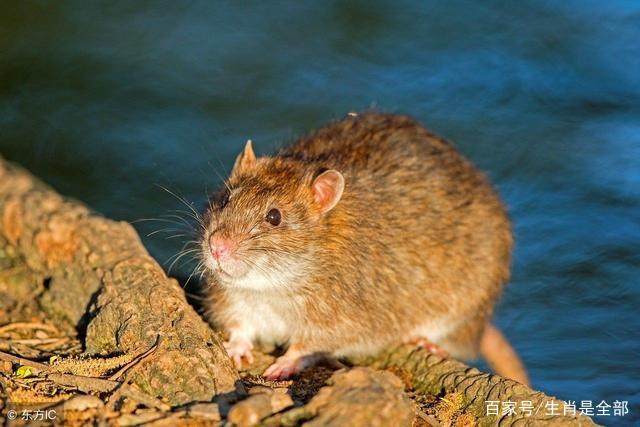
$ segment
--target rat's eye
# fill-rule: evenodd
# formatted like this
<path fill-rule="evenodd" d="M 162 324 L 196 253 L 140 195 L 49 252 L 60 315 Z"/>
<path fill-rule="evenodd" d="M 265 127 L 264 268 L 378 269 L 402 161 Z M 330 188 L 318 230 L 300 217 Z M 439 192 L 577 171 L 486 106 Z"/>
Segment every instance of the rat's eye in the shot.
<path fill-rule="evenodd" d="M 268 222 L 272 225 L 275 226 L 279 225 L 281 222 L 281 214 L 279 210 L 274 208 L 267 213 L 265 220 Z"/>

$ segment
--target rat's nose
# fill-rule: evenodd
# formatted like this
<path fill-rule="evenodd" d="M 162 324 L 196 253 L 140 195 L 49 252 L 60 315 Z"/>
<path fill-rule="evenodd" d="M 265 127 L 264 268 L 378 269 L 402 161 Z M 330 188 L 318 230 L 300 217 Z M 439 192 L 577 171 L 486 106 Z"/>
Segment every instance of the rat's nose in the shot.
<path fill-rule="evenodd" d="M 211 252 L 214 258 L 219 261 L 229 258 L 233 250 L 233 244 L 231 240 L 217 236 L 211 235 L 209 241 Z"/>

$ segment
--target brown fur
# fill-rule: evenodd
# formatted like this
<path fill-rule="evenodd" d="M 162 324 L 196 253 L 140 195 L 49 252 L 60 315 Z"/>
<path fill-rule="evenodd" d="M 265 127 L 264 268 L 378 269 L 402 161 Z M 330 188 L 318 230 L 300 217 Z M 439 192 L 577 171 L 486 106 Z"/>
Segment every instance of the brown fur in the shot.
<path fill-rule="evenodd" d="M 296 142 L 273 157 L 259 158 L 253 167 L 236 167 L 227 184 L 234 191 L 228 205 L 221 209 L 213 203 L 205 233 L 219 233 L 238 242 L 237 255 L 251 262 L 253 256 L 269 254 L 269 269 L 289 258 L 304 267 L 304 274 L 289 286 L 264 292 L 284 318 L 293 325 L 290 334 L 283 338 L 290 343 L 302 343 L 307 350 L 340 355 L 373 351 L 408 338 L 417 327 L 432 322 L 450 327 L 443 336 L 431 340 L 456 357 L 472 358 L 477 356 L 483 331 L 492 314 L 493 306 L 508 279 L 512 238 L 510 224 L 502 204 L 486 178 L 448 143 L 430 133 L 412 119 L 403 116 L 366 113 L 335 122 Z M 311 185 L 314 178 L 325 169 L 334 169 L 344 174 L 345 191 L 335 208 L 323 215 L 314 203 Z M 242 300 L 243 294 L 257 291 L 221 286 L 211 274 L 212 319 L 226 330 L 242 319 L 227 310 L 231 293 Z M 275 228 L 264 222 L 264 215 L 274 205 L 282 211 L 283 224 Z M 248 234 L 252 227 L 258 234 Z"/>

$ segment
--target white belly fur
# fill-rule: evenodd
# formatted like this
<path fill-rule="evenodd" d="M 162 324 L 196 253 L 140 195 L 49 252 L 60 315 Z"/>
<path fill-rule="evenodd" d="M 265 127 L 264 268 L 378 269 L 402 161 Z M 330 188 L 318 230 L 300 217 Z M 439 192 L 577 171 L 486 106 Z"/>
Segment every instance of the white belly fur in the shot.
<path fill-rule="evenodd" d="M 230 297 L 229 315 L 231 319 L 235 320 L 239 326 L 237 330 L 231 331 L 232 335 L 254 341 L 260 341 L 267 344 L 282 344 L 288 341 L 292 333 L 292 319 L 286 318 L 286 307 L 281 307 L 282 297 L 271 293 L 251 290 L 244 290 L 240 292 L 234 292 Z"/>

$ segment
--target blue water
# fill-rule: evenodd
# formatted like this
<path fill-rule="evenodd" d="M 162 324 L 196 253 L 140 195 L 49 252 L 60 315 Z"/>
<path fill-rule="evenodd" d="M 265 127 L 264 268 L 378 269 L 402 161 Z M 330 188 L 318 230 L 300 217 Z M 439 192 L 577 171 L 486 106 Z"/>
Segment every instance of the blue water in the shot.
<path fill-rule="evenodd" d="M 515 226 L 516 241 L 513 279 L 497 311 L 497 321 L 520 352 L 530 370 L 535 387 L 567 400 L 628 400 L 631 413 L 625 417 L 601 417 L 597 421 L 609 425 L 630 424 L 640 419 L 640 40 L 640 1 L 499 1 L 203 2 L 86 2 L 2 1 L 0 17 L 0 154 L 24 165 L 64 194 L 78 198 L 109 217 L 127 220 L 159 216 L 180 207 L 179 202 L 154 184 L 166 186 L 198 204 L 219 184 L 246 138 L 253 139 L 258 153 L 265 153 L 309 129 L 351 111 L 371 108 L 413 115 L 455 144 L 489 174 L 508 204 Z M 160 232 L 144 240 L 157 259 L 165 260 L 181 248 L 180 238 L 165 239 Z M 162 226 L 141 221 L 135 225 L 143 236 Z M 188 265 L 181 265 L 175 274 L 188 275 Z"/>

